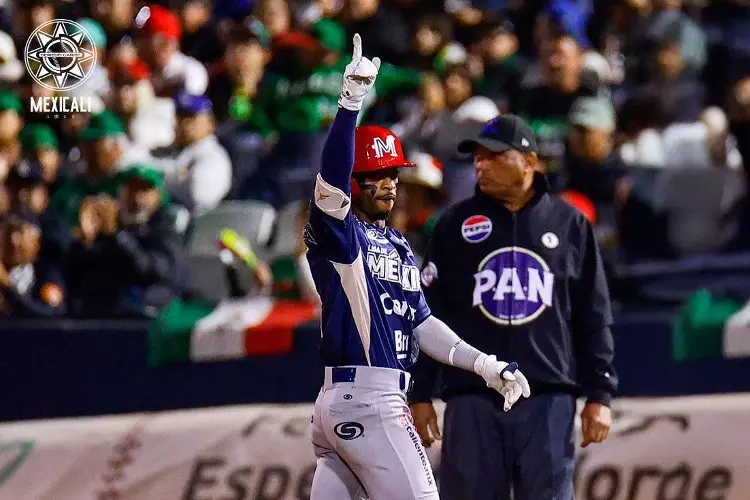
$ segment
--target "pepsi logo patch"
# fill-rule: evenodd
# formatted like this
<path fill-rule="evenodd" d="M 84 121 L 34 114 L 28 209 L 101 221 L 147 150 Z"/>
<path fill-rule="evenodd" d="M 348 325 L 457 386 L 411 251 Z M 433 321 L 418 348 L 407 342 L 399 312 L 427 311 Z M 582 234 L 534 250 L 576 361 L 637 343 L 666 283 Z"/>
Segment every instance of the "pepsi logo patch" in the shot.
<path fill-rule="evenodd" d="M 469 243 L 478 243 L 487 239 L 490 235 L 492 231 L 492 221 L 487 217 L 483 215 L 475 215 L 466 219 L 461 226 L 462 237 Z"/>

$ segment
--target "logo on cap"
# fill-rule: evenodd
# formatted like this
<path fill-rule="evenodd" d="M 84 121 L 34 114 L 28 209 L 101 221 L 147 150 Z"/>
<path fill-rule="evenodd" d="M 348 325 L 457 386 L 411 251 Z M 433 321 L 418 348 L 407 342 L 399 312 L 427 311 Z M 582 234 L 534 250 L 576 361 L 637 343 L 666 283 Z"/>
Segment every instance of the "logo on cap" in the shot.
<path fill-rule="evenodd" d="M 520 247 L 505 247 L 494 251 L 482 260 L 474 277 L 475 282 L 472 299 L 472 307 L 478 307 L 485 317 L 500 325 L 518 325 L 528 323 L 536 319 L 547 308 L 552 306 L 554 287 L 554 276 L 546 263 L 538 254 Z"/>
<path fill-rule="evenodd" d="M 478 243 L 487 239 L 490 235 L 492 231 L 492 221 L 487 217 L 483 215 L 475 215 L 466 219 L 461 226 L 462 237 L 469 243 Z"/>
<path fill-rule="evenodd" d="M 83 84 L 91 75 L 95 66 L 97 57 L 95 45 L 91 36 L 83 26 L 73 21 L 61 19 L 54 19 L 39 26 L 34 30 L 27 41 L 24 51 L 24 58 L 26 67 L 30 75 L 38 84 L 47 89 L 57 91 L 68 91 L 76 88 Z"/>
<path fill-rule="evenodd" d="M 485 124 L 485 125 L 481 132 L 482 135 L 496 134 L 498 133 L 497 126 L 497 118 L 493 118 Z"/>
<path fill-rule="evenodd" d="M 527 147 L 531 144 L 529 142 L 526 138 L 522 138 L 521 143 L 521 144 L 523 147 Z"/>
<path fill-rule="evenodd" d="M 395 137 L 389 134 L 384 142 L 380 137 L 375 137 L 373 141 L 372 148 L 374 149 L 376 158 L 380 158 L 384 157 L 386 153 L 390 154 L 393 157 L 399 157 L 396 148 Z"/>

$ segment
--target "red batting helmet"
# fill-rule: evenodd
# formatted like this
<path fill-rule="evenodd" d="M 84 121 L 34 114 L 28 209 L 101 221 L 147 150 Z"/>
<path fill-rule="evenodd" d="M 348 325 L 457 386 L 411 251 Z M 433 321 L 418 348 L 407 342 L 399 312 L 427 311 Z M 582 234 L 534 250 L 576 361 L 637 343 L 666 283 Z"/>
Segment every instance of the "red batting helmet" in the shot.
<path fill-rule="evenodd" d="M 406 159 L 399 138 L 388 129 L 378 126 L 369 125 L 357 127 L 355 133 L 355 154 L 353 170 L 353 174 L 371 172 L 390 168 L 409 167 L 414 167 L 416 164 Z M 352 193 L 354 198 L 359 197 L 360 187 L 356 181 L 352 180 Z"/>

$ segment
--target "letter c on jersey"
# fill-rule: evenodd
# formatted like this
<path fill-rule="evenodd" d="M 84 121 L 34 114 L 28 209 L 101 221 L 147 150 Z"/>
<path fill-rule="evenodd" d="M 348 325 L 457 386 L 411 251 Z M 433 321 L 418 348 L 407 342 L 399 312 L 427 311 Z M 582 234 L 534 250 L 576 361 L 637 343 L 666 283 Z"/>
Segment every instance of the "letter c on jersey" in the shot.
<path fill-rule="evenodd" d="M 334 428 L 334 432 L 340 439 L 345 440 L 352 440 L 357 438 L 361 436 L 364 432 L 364 428 L 362 424 L 355 422 L 345 422 L 337 424 Z"/>

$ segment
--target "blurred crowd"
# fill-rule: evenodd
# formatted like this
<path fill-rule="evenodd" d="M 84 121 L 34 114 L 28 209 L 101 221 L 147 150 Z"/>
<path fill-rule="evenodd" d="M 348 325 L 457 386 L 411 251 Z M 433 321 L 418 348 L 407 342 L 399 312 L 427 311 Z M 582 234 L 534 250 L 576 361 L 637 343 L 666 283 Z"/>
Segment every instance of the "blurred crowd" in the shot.
<path fill-rule="evenodd" d="M 230 273 L 231 294 L 259 293 L 313 301 L 300 232 L 327 128 L 336 113 L 343 69 L 349 61 L 351 35 L 361 33 L 365 54 L 385 61 L 360 121 L 391 127 L 418 168 L 401 174 L 398 201 L 389 223 L 409 236 L 417 254 L 422 253 L 443 207 L 472 195 L 475 183 L 472 159 L 456 154 L 456 144 L 501 112 L 524 116 L 537 135 L 549 185 L 595 224 L 610 271 L 624 263 L 672 260 L 750 250 L 746 168 L 750 161 L 750 0 L 234 0 L 176 0 L 148 3 L 135 0 L 4 0 L 0 5 L 0 310 L 5 316 L 151 317 L 172 300 L 201 291 L 227 268 L 249 274 L 250 285 Z M 71 19 L 86 29 L 98 51 L 91 78 L 67 95 L 90 99 L 91 112 L 64 114 L 30 111 L 30 98 L 56 94 L 31 78 L 23 64 L 25 43 L 36 27 L 54 19 Z M 190 240 L 207 231 L 217 239 L 200 250 Z M 223 268 L 192 265 L 213 252 Z M 220 239 L 221 230 L 236 230 L 228 240 Z"/>

